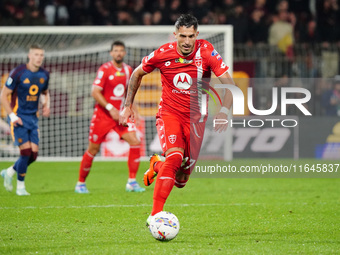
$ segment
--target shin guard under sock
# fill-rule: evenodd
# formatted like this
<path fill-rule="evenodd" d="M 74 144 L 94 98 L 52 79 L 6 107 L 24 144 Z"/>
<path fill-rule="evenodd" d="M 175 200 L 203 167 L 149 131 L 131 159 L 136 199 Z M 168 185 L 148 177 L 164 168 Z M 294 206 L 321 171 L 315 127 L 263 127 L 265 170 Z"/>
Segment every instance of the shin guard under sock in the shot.
<path fill-rule="evenodd" d="M 130 146 L 130 148 L 128 160 L 129 178 L 136 178 L 136 175 L 139 167 L 140 161 L 140 146 L 138 145 L 134 146 Z"/>
<path fill-rule="evenodd" d="M 175 183 L 175 176 L 181 165 L 183 158 L 183 153 L 179 151 L 175 151 L 168 154 L 165 161 L 161 166 L 158 173 L 155 186 L 153 200 L 153 208 L 151 214 L 152 216 L 159 212 L 163 210 L 164 205 Z"/>
<path fill-rule="evenodd" d="M 87 151 L 86 151 L 83 156 L 80 166 L 79 173 L 79 182 L 85 182 L 86 179 L 90 171 L 94 157 L 94 156 Z"/>

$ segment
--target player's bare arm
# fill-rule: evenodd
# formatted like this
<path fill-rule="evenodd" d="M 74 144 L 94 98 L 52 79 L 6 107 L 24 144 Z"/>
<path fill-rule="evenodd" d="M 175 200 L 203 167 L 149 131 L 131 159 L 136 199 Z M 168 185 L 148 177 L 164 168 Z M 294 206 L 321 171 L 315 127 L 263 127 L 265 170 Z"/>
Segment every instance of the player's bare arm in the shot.
<path fill-rule="evenodd" d="M 94 86 L 92 88 L 92 92 L 91 94 L 92 96 L 100 105 L 108 110 L 111 116 L 114 120 L 118 120 L 119 118 L 119 111 L 114 107 L 110 104 L 109 104 L 102 93 L 102 88 Z"/>
<path fill-rule="evenodd" d="M 219 113 L 215 116 L 215 119 L 227 119 L 229 111 L 232 105 L 233 100 L 231 91 L 227 89 L 225 89 L 224 94 L 224 96 L 221 109 Z M 234 82 L 228 72 L 227 72 L 222 75 L 223 76 L 218 77 L 222 85 L 223 84 L 234 84 Z M 214 129 L 216 131 L 221 132 L 226 130 L 227 129 L 227 125 L 217 124 Z"/>
<path fill-rule="evenodd" d="M 125 100 L 124 107 L 119 117 L 119 123 L 122 125 L 126 126 L 129 118 L 132 117 L 133 119 L 133 110 L 131 109 L 133 104 L 134 99 L 138 89 L 140 86 L 142 78 L 147 73 L 143 71 L 142 66 L 143 65 L 139 65 L 133 72 L 130 79 L 128 87 L 127 96 Z"/>
<path fill-rule="evenodd" d="M 49 117 L 50 113 L 50 95 L 48 90 L 44 90 L 46 91 L 42 91 L 41 97 L 42 109 L 42 115 L 45 117 Z"/>
<path fill-rule="evenodd" d="M 10 119 L 14 126 L 21 125 L 23 125 L 23 123 L 20 117 L 17 116 L 13 111 L 10 105 L 10 103 L 9 98 L 13 91 L 5 86 L 4 86 L 1 92 L 1 97 L 0 95 L 1 101 L 1 103 L 5 110 L 8 115 L 9 115 Z"/>

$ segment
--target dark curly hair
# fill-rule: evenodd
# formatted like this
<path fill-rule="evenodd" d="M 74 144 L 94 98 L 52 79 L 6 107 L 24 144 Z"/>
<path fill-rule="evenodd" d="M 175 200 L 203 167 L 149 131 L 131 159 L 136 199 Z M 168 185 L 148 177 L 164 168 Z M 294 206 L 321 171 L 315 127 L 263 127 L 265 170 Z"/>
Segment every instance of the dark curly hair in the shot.
<path fill-rule="evenodd" d="M 179 18 L 177 20 L 175 24 L 176 29 L 178 30 L 180 27 L 185 26 L 187 28 L 194 26 L 194 29 L 197 30 L 198 24 L 198 20 L 193 15 L 189 14 L 181 14 Z"/>

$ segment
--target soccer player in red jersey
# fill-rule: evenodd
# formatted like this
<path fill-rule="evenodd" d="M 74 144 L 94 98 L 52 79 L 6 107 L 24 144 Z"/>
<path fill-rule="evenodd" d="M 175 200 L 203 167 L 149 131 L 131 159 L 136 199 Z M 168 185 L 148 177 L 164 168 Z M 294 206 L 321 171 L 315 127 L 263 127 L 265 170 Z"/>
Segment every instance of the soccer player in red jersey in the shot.
<path fill-rule="evenodd" d="M 206 107 L 208 98 L 204 92 L 209 89 L 209 81 L 212 71 L 223 84 L 234 84 L 228 72 L 228 68 L 212 45 L 207 40 L 197 39 L 199 32 L 197 31 L 198 23 L 196 18 L 189 14 L 183 14 L 176 20 L 174 36 L 177 40 L 162 46 L 147 56 L 143 58 L 141 65 L 135 69 L 129 82 L 129 87 L 123 110 L 120 114 L 120 124 L 126 125 L 129 117 L 133 116 L 132 106 L 135 95 L 140 85 L 142 77 L 156 68 L 160 69 L 162 85 L 162 95 L 159 106 L 159 110 L 156 116 L 156 125 L 161 146 L 165 156 L 165 162 L 160 161 L 159 155 L 152 155 L 150 162 L 150 169 L 144 174 L 144 182 L 148 187 L 157 175 L 157 179 L 154 191 L 152 212 L 147 221 L 147 225 L 152 216 L 163 210 L 165 202 L 173 187 L 183 188 L 187 182 L 198 157 L 204 133 L 205 123 L 207 116 Z M 232 96 L 230 91 L 226 90 L 221 109 L 215 118 L 226 119 L 232 103 Z M 215 130 L 220 132 L 225 129 L 226 125 L 216 125 Z"/>
<path fill-rule="evenodd" d="M 134 123 L 128 123 L 126 127 L 118 124 L 119 114 L 123 104 L 126 94 L 127 85 L 132 72 L 132 68 L 123 62 L 126 52 L 124 43 L 120 41 L 112 42 L 110 54 L 113 60 L 106 63 L 101 66 L 98 71 L 92 86 L 92 95 L 96 102 L 94 111 L 90 126 L 89 143 L 88 147 L 84 154 L 80 165 L 79 174 L 79 178 L 75 188 L 75 193 L 89 193 L 85 181 L 90 171 L 94 157 L 99 152 L 101 144 L 104 140 L 109 131 L 113 129 L 123 139 L 129 143 L 130 147 L 128 161 L 129 177 L 126 186 L 126 191 L 133 192 L 142 192 L 146 190 L 138 185 L 136 179 L 136 175 L 139 167 L 140 151 L 140 141 L 136 134 L 136 128 Z M 139 116 L 134 108 L 136 124 L 139 122 Z"/>

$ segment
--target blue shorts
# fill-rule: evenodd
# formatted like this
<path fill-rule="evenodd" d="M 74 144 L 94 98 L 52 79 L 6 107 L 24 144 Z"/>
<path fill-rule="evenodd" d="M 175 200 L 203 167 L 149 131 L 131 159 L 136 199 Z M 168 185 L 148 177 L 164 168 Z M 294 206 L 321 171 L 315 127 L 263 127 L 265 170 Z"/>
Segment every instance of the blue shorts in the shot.
<path fill-rule="evenodd" d="M 11 123 L 9 118 L 8 117 L 9 124 L 11 128 L 12 138 L 16 146 L 19 146 L 29 141 L 34 144 L 39 145 L 39 136 L 38 117 L 35 115 L 21 115 L 21 114 L 17 116 L 20 117 L 23 122 L 23 125 L 17 125 L 16 127 Z"/>

